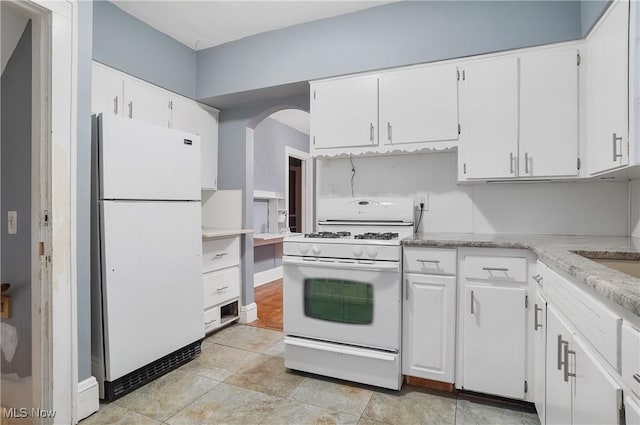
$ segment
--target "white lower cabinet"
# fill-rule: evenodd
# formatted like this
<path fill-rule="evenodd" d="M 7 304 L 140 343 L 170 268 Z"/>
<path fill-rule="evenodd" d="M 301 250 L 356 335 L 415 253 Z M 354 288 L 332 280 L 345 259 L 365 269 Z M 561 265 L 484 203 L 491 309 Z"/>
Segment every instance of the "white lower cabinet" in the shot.
<path fill-rule="evenodd" d="M 534 305 L 533 338 L 532 344 L 533 348 L 534 376 L 535 383 L 534 400 L 541 424 L 545 424 L 546 404 L 545 406 L 546 376 L 545 378 L 547 364 L 546 357 L 546 353 L 547 345 L 546 340 L 547 318 L 547 303 L 545 298 L 537 292 Z"/>
<path fill-rule="evenodd" d="M 404 284 L 402 368 L 404 375 L 450 383 L 454 383 L 456 311 L 456 249 L 412 248 L 404 248 Z"/>

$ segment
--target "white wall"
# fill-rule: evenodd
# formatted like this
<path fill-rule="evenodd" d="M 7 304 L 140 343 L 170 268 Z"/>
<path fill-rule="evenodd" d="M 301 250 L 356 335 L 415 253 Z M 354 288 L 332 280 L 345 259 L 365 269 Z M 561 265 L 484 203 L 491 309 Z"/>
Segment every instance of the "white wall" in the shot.
<path fill-rule="evenodd" d="M 457 185 L 456 153 L 434 153 L 391 156 L 357 157 L 352 158 L 356 171 L 354 182 L 354 196 L 428 196 L 428 209 L 425 213 L 419 231 L 425 232 L 524 233 L 590 235 L 615 235 L 626 236 L 628 232 L 628 184 L 624 182 L 594 183 L 536 183 Z M 351 167 L 348 159 L 318 159 L 317 164 L 317 188 L 318 198 L 351 196 Z"/>
<path fill-rule="evenodd" d="M 630 200 L 630 236 L 640 237 L 640 178 L 635 180 L 631 180 L 629 184 Z"/>

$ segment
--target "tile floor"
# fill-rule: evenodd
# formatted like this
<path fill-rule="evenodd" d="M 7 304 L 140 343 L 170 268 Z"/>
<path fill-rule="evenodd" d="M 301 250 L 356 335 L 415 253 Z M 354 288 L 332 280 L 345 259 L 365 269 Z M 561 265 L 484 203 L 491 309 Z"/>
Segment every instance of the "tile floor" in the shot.
<path fill-rule="evenodd" d="M 101 404 L 99 412 L 82 421 L 80 425 L 129 425 L 274 424 L 347 424 L 370 425 L 391 424 L 512 425 L 530 425 L 539 424 L 536 414 L 463 399 L 456 399 L 455 395 L 435 392 L 407 385 L 399 392 L 376 388 L 289 370 L 284 368 L 282 333 L 273 330 L 236 324 L 207 337 L 203 343 L 201 355 L 193 361 L 110 404 Z"/>

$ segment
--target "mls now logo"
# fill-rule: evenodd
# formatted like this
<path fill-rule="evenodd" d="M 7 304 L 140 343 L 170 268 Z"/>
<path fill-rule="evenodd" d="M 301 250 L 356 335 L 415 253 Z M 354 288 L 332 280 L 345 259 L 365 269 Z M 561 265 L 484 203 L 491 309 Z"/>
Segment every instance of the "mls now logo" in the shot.
<path fill-rule="evenodd" d="M 26 408 L 17 408 L 13 407 L 15 408 L 3 408 L 3 417 L 8 418 L 24 418 L 28 417 L 28 409 Z"/>

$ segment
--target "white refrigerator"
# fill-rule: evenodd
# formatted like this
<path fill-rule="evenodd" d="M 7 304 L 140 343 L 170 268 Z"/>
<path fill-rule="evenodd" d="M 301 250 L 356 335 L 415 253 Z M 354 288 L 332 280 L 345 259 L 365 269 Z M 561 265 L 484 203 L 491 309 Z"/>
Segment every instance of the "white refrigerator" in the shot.
<path fill-rule="evenodd" d="M 204 335 L 202 288 L 202 247 L 200 189 L 200 140 L 196 135 L 118 117 L 98 115 L 93 120 L 92 284 L 92 370 L 99 383 L 101 399 L 114 400 L 190 360 L 200 352 L 200 343 Z"/>

